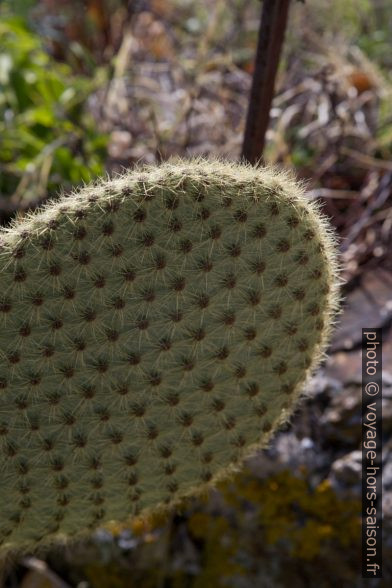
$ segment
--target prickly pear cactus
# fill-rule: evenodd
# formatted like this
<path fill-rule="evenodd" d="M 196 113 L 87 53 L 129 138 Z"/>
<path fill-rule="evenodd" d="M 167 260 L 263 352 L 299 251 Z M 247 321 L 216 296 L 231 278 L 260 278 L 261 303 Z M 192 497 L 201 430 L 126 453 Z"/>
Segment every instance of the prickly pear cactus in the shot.
<path fill-rule="evenodd" d="M 61 198 L 0 232 L 0 541 L 3 549 L 31 549 L 54 538 L 70 537 L 110 521 L 161 508 L 210 485 L 225 476 L 256 448 L 265 446 L 273 432 L 290 417 L 305 382 L 323 355 L 337 306 L 338 273 L 332 234 L 316 205 L 307 200 L 301 188 L 284 173 L 215 161 L 180 161 L 140 169 Z"/>

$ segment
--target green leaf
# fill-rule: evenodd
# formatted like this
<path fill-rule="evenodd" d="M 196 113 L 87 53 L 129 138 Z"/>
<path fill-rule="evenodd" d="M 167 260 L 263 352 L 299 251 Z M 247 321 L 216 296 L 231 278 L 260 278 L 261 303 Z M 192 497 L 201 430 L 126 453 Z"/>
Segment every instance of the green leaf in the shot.
<path fill-rule="evenodd" d="M 72 185 L 86 182 L 103 173 L 108 138 L 97 131 L 94 119 L 86 111 L 86 103 L 89 96 L 107 77 L 101 68 L 96 78 L 73 74 L 70 65 L 58 62 L 45 51 L 41 38 L 29 29 L 19 10 L 22 2 L 8 2 L 0 8 L 0 111 L 0 165 L 2 169 L 0 189 L 3 196 L 12 195 L 25 174 L 28 173 L 28 186 L 22 197 L 33 199 L 42 194 L 42 179 L 39 171 L 50 163 L 50 171 L 46 188 L 48 195 L 69 189 Z M 28 172 L 35 169 L 37 173 Z"/>

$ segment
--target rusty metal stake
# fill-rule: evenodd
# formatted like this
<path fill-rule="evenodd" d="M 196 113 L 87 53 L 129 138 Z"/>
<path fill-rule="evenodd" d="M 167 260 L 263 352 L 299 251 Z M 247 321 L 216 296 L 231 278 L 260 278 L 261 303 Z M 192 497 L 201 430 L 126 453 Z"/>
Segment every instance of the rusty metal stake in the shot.
<path fill-rule="evenodd" d="M 249 104 L 242 153 L 242 159 L 254 164 L 259 162 L 263 153 L 265 141 L 265 137 L 269 122 L 269 115 L 274 92 L 274 87 L 288 16 L 290 0 L 263 0 L 263 4 L 252 85 Z"/>

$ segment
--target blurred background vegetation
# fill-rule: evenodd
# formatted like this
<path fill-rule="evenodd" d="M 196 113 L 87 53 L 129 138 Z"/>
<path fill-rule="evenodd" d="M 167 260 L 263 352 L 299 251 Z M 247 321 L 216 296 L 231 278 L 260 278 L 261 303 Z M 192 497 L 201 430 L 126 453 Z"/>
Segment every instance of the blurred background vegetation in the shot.
<path fill-rule="evenodd" d="M 320 198 L 340 235 L 347 304 L 340 328 L 331 347 L 329 363 L 322 369 L 300 412 L 276 438 L 270 449 L 250 460 L 243 472 L 204 498 L 191 501 L 167 518 L 126 521 L 98 531 L 89 541 L 10 563 L 0 573 L 0 586 L 30 588 L 132 588 L 298 587 L 361 586 L 360 573 L 360 371 L 358 341 L 361 319 L 386 330 L 384 364 L 392 363 L 391 325 L 392 129 L 392 7 L 389 0 L 293 0 L 267 138 L 266 161 L 293 168 L 307 183 L 310 197 Z M 259 0 L 4 0 L 0 5 L 0 222 L 6 223 L 47 199 L 106 173 L 113 174 L 140 161 L 157 162 L 172 155 L 219 154 L 230 159 L 238 159 L 241 147 L 261 9 Z M 385 411 L 385 574 L 377 586 L 390 586 L 392 553 L 392 413 L 389 402 Z M 373 299 L 369 303 L 362 291 L 370 283 Z"/>

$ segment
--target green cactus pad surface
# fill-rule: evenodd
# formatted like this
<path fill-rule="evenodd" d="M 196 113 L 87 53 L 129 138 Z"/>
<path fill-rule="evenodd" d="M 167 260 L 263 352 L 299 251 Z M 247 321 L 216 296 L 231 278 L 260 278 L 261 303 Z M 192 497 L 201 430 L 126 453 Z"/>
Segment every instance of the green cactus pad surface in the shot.
<path fill-rule="evenodd" d="M 170 507 L 182 498 L 204 490 L 239 467 L 244 458 L 267 443 L 273 432 L 291 416 L 306 381 L 324 354 L 338 304 L 338 268 L 333 234 L 317 205 L 306 198 L 302 188 L 286 173 L 244 165 L 197 159 L 144 167 L 60 198 L 0 231 L 0 540 L 0 550 L 31 550 L 44 543 L 91 530 L 107 522 Z"/>

